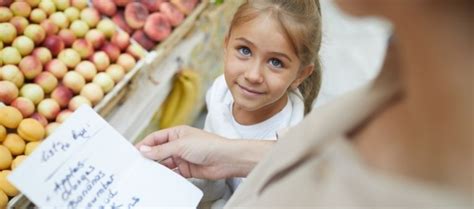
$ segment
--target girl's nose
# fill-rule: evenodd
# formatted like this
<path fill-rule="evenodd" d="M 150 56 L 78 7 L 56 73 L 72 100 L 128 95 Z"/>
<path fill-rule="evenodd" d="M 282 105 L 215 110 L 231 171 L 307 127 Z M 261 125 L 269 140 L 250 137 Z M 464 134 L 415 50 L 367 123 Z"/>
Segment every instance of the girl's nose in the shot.
<path fill-rule="evenodd" d="M 263 77 L 261 71 L 261 67 L 257 64 L 258 65 L 254 65 L 247 70 L 244 75 L 246 80 L 251 83 L 262 83 L 263 81 Z"/>

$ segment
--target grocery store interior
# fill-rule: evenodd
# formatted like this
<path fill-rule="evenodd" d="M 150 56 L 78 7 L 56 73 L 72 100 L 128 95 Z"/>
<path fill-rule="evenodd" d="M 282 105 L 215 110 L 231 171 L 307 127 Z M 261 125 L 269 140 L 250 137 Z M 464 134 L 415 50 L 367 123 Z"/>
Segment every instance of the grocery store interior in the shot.
<path fill-rule="evenodd" d="M 282 23 L 275 27 L 272 12 L 280 11 L 276 8 L 264 16 L 245 14 L 239 20 L 272 29 L 279 28 L 275 33 L 268 32 L 252 27 L 233 26 L 236 12 L 242 4 L 248 4 L 247 0 L 0 0 L 0 208 L 30 208 L 52 206 L 37 200 L 26 183 L 17 188 L 6 178 L 26 159 L 40 149 L 45 153 L 43 143 L 61 135 L 53 133 L 63 128 L 69 117 L 85 117 L 73 113 L 81 107 L 88 106 L 127 141 L 143 153 L 142 145 L 149 145 L 152 141 L 141 141 L 157 131 L 184 125 L 205 130 L 229 138 L 252 138 L 275 141 L 309 115 L 306 109 L 321 110 L 321 117 L 325 117 L 324 110 L 333 110 L 326 106 L 337 106 L 339 97 L 370 85 L 377 77 L 383 67 L 394 26 L 387 19 L 372 16 L 356 17 L 346 13 L 333 0 L 261 1 L 253 9 L 270 5 L 275 2 L 284 5 L 308 4 L 317 6 L 321 39 L 316 52 L 320 66 L 299 81 L 294 77 L 288 82 L 273 64 L 277 63 L 290 69 L 290 57 L 299 59 L 301 46 L 295 46 L 295 40 L 288 41 L 288 36 L 295 35 Z M 234 198 L 227 202 L 238 186 L 246 183 L 245 175 L 217 181 L 189 180 L 204 193 L 199 204 L 183 208 L 221 208 L 227 203 L 237 208 L 244 199 Z M 307 195 L 298 196 L 299 205 L 286 202 L 288 192 L 277 192 L 278 186 L 272 184 L 280 178 L 277 174 L 259 190 L 257 197 L 250 197 L 244 208 L 313 208 L 317 207 L 306 202 Z M 409 199 L 394 208 L 410 208 L 418 203 L 422 206 L 432 197 L 454 197 L 445 201 L 440 200 L 425 208 L 457 205 L 468 208 L 473 206 L 472 189 L 468 204 L 464 205 L 458 191 L 444 194 L 418 184 L 406 193 L 420 198 Z M 303 80 L 314 74 L 319 74 L 318 92 L 308 105 L 304 91 L 299 89 Z M 227 43 L 233 43 L 229 33 L 229 27 L 241 34 L 246 45 L 237 47 L 238 58 L 229 58 L 233 53 Z M 262 61 L 264 66 L 272 65 L 271 70 L 251 68 L 249 62 L 267 56 L 264 50 L 282 49 L 275 57 Z M 335 202 L 340 206 L 358 206 L 346 193 L 339 202 L 332 194 L 320 193 L 325 197 L 323 207 Z M 245 35 L 259 33 L 269 35 L 268 40 L 278 40 L 282 37 L 291 45 L 293 55 L 285 56 L 286 44 L 272 45 L 259 35 L 246 39 Z M 314 122 L 325 127 L 340 121 L 355 120 L 357 114 L 340 112 L 334 121 Z M 286 85 L 281 97 L 275 97 L 270 104 L 261 96 L 274 90 L 257 90 L 268 88 L 283 88 L 276 85 Z M 343 180 L 340 186 L 333 182 L 324 182 L 323 187 L 336 193 L 342 191 L 340 187 L 350 187 Z M 62 205 L 57 208 L 101 208 L 80 202 L 75 205 Z M 305 184 L 296 181 L 291 190 L 297 193 L 310 193 L 316 190 L 302 188 L 299 192 L 295 189 Z M 339 172 L 362 174 L 348 163 Z M 369 97 L 353 104 L 371 107 Z M 460 81 L 467 91 L 473 93 L 474 86 Z M 187 178 L 182 169 L 172 154 L 179 174 Z M 405 188 L 396 178 L 393 191 Z M 326 153 L 331 162 L 347 156 L 334 156 Z M 204 201 L 219 191 L 222 195 L 208 202 Z M 272 167 L 257 166 L 264 177 L 266 168 L 270 171 Z M 373 204 L 377 209 L 384 205 L 385 199 Z M 268 203 L 285 195 L 274 207 Z M 474 134 L 471 129 L 468 133 L 471 147 Z M 113 144 L 103 148 L 105 153 L 115 148 Z M 140 208 L 167 208 L 144 204 Z M 333 173 L 331 166 L 326 174 L 321 167 L 322 176 Z M 127 208 L 132 208 L 141 203 L 138 199 Z M 252 109 L 256 104 L 260 109 L 247 110 L 246 101 Z M 289 15 L 283 12 L 278 17 L 280 21 Z M 474 116 L 471 106 L 469 121 L 473 122 Z M 255 79 L 263 84 L 251 84 L 251 79 Z M 325 137 L 333 137 L 332 133 L 322 132 Z M 288 161 L 295 156 L 288 150 Z M 360 115 L 373 110 L 363 108 Z M 376 179 L 387 185 L 388 179 Z M 353 181 L 355 189 L 363 186 Z M 394 206 L 387 199 L 385 207 Z M 467 49 L 473 52 L 472 41 Z M 67 201 L 63 197 L 53 201 Z M 428 192 L 420 195 L 414 191 Z M 280 93 L 268 93 L 269 97 Z M 168 207 L 180 208 L 179 204 Z M 474 168 L 471 163 L 471 178 Z M 249 65 L 236 66 L 245 62 Z M 254 43 L 247 40 L 261 40 Z M 158 162 L 165 162 L 145 156 Z M 292 18 L 303 16 L 294 14 Z M 147 202 L 145 196 L 140 201 Z M 307 8 L 300 11 L 309 12 Z"/>

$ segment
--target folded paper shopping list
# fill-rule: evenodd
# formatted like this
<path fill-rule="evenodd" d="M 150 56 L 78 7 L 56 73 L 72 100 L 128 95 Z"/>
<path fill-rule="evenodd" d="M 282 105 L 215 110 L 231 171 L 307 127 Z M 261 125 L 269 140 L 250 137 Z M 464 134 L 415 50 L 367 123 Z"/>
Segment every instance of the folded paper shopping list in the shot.
<path fill-rule="evenodd" d="M 195 208 L 202 197 L 202 192 L 185 179 L 166 167 L 145 158 L 137 151 L 133 145 L 124 138 L 103 119 L 89 107 L 83 105 L 60 127 L 50 136 L 18 167 L 9 175 L 9 180 L 25 195 L 35 204 L 41 208 L 121 208 L 125 209 L 134 208 Z"/>

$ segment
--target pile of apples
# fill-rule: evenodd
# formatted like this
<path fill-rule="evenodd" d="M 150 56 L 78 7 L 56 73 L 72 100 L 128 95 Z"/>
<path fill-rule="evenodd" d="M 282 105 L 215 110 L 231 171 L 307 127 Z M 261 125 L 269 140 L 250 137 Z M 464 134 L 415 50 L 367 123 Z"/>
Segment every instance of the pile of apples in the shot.
<path fill-rule="evenodd" d="M 21 114 L 21 118 L 26 120 L 30 118 L 38 122 L 45 130 L 45 136 L 61 123 L 75 110 L 82 104 L 94 106 L 135 66 L 137 61 L 145 56 L 146 51 L 139 45 L 130 40 L 129 34 L 117 29 L 116 24 L 110 19 L 102 18 L 96 9 L 88 6 L 88 0 L 0 0 L 0 103 L 16 110 Z M 0 113 L 0 143 L 7 143 L 1 138 L 2 126 L 6 129 L 7 135 L 15 133 L 16 127 L 5 126 L 1 123 L 7 116 Z M 0 146 L 0 159 L 5 159 L 1 152 Z M 0 193 L 0 202 L 3 197 Z"/>
<path fill-rule="evenodd" d="M 92 0 L 93 6 L 102 14 L 111 18 L 122 30 L 126 32 L 145 49 L 150 50 L 156 46 L 160 42 L 166 39 L 171 33 L 173 29 L 181 24 L 187 15 L 191 13 L 198 3 L 198 0 L 113 0 Z"/>

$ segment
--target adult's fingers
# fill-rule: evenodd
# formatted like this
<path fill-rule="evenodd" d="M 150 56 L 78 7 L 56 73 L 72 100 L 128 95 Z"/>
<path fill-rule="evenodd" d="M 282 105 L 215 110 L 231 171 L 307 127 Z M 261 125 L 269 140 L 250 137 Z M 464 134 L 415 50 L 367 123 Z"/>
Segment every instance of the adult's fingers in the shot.
<path fill-rule="evenodd" d="M 171 140 L 170 138 L 174 136 L 176 139 L 176 128 L 168 128 L 170 129 L 165 129 L 154 132 L 145 137 L 145 138 L 134 146 L 138 149 L 143 145 L 150 146 L 150 147 L 153 146 L 159 145 L 167 142 Z"/>
<path fill-rule="evenodd" d="M 145 157 L 159 162 L 176 155 L 178 154 L 178 149 L 179 149 L 176 142 L 171 141 L 171 142 L 166 143 L 159 145 L 153 146 L 149 146 L 145 144 L 141 145 L 138 146 L 138 149 L 141 153 Z"/>

